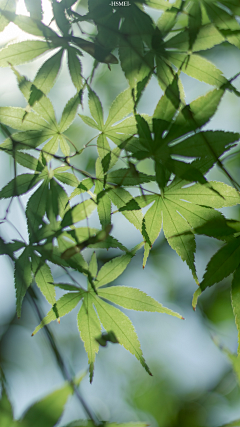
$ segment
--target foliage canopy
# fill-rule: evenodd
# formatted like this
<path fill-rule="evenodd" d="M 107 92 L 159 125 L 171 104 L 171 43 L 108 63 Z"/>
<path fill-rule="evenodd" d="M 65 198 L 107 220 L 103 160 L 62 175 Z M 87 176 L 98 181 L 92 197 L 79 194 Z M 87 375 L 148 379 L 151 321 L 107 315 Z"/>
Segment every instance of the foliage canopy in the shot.
<path fill-rule="evenodd" d="M 135 329 L 129 318 L 115 305 L 131 310 L 165 313 L 183 319 L 181 315 L 167 308 L 137 288 L 115 285 L 114 281 L 122 274 L 137 252 L 144 246 L 143 264 L 144 268 L 152 246 L 162 230 L 169 244 L 187 264 L 198 287 L 193 299 L 194 310 L 201 292 L 233 273 L 232 292 L 232 304 L 238 330 L 240 326 L 240 221 L 227 219 L 218 209 L 240 204 L 239 185 L 224 166 L 223 156 L 230 150 L 234 150 L 240 138 L 240 133 L 206 130 L 206 126 L 214 116 L 227 90 L 240 97 L 235 84 L 238 74 L 227 79 L 215 65 L 204 57 L 204 52 L 224 43 L 240 48 L 239 0 L 177 0 L 172 3 L 165 0 L 132 0 L 128 7 L 110 5 L 108 0 L 89 0 L 87 13 L 80 15 L 76 0 L 51 0 L 53 19 L 49 26 L 44 24 L 41 0 L 25 1 L 29 16 L 16 15 L 16 1 L 0 0 L 0 27 L 2 31 L 11 21 L 31 36 L 28 40 L 10 44 L 0 50 L 0 67 L 10 67 L 16 77 L 19 89 L 26 100 L 26 108 L 0 106 L 0 127 L 5 140 L 0 144 L 0 150 L 13 158 L 14 178 L 0 190 L 0 199 L 9 199 L 8 208 L 0 223 L 10 222 L 8 215 L 14 197 L 23 208 L 21 196 L 31 191 L 25 212 L 29 239 L 0 239 L 1 254 L 9 255 L 15 266 L 16 312 L 20 318 L 24 297 L 34 282 L 52 307 L 34 331 L 33 335 L 52 321 L 59 320 L 81 303 L 77 318 L 78 329 L 88 355 L 90 381 L 93 381 L 94 363 L 100 345 L 105 346 L 108 341 L 120 344 L 135 356 L 151 376 L 151 371 L 145 361 Z M 107 114 L 103 109 L 101 100 L 93 88 L 96 68 L 107 67 L 112 74 L 117 66 L 125 75 L 127 88 L 116 97 Z M 94 129 L 97 148 L 95 172 L 80 169 L 81 157 L 91 142 L 79 139 L 80 148 L 76 148 L 66 133 L 77 115 L 85 125 Z M 65 104 L 59 123 L 48 94 L 55 83 L 65 57 L 76 94 Z M 198 280 L 195 264 L 195 234 L 202 234 L 222 241 L 221 249 L 209 260 L 202 282 Z M 128 248 L 115 238 L 112 217 L 118 211 L 139 231 L 139 244 L 133 248 Z M 151 116 L 139 113 L 139 102 L 152 77 L 160 87 L 162 94 Z M 186 104 L 182 80 L 182 73 L 211 86 L 209 92 Z M 17 66 L 41 56 L 43 63 L 32 82 L 18 71 Z M 99 270 L 96 252 L 116 248 L 122 253 L 108 261 Z M 207 174 L 214 165 L 218 166 L 229 180 L 228 184 L 207 180 Z M 70 283 L 55 283 L 51 271 L 51 264 L 56 264 L 69 275 Z M 90 226 L 88 219 L 96 209 L 100 225 L 98 229 Z M 79 107 L 84 107 L 84 92 L 88 92 L 89 115 L 79 114 Z M 71 275 L 74 270 L 87 278 L 87 289 Z M 89 264 L 82 253 L 86 248 L 93 249 Z M 156 22 L 151 18 L 153 9 L 163 12 Z M 85 59 L 89 56 L 93 58 L 91 70 L 88 74 Z M 55 286 L 66 292 L 56 301 Z M 19 425 L 29 425 L 27 419 L 32 407 Z M 26 173 L 18 174 L 18 164 L 27 169 Z M 7 408 L 8 404 L 4 392 L 1 405 Z M 238 371 L 239 354 L 233 364 Z M 60 396 L 67 396 L 69 391 L 65 387 Z M 83 23 L 89 31 L 80 33 Z M 152 170 L 145 166 L 150 159 Z M 53 54 L 44 61 L 47 52 Z"/>

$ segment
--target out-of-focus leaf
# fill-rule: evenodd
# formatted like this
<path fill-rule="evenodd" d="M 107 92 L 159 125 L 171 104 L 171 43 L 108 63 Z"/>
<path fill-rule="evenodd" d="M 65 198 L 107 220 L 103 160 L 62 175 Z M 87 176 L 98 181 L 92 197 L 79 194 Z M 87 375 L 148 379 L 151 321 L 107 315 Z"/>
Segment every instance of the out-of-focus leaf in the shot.
<path fill-rule="evenodd" d="M 41 400 L 32 405 L 25 414 L 19 426 L 26 427 L 30 426 L 41 427 L 49 427 L 53 427 L 57 423 L 61 416 L 68 398 L 73 392 L 73 388 L 71 384 L 65 382 L 64 386 L 52 393 L 45 397 Z"/>
<path fill-rule="evenodd" d="M 13 13 L 15 12 L 16 8 L 16 0 L 1 0 L 0 3 L 0 9 L 3 11 L 9 11 Z M 1 13 L 0 18 L 0 31 L 2 32 L 9 22 L 9 19 Z"/>
<path fill-rule="evenodd" d="M 94 339 L 101 345 L 101 346 L 106 347 L 107 343 L 110 342 L 114 343 L 118 343 L 118 341 L 116 337 L 114 332 L 112 331 L 108 331 L 110 332 L 103 333 L 98 337 Z"/>
<path fill-rule="evenodd" d="M 35 0 L 35 2 L 33 2 L 30 0 L 24 0 L 26 7 L 32 18 L 36 19 L 41 21 L 42 19 L 42 13 L 43 15 L 41 0 Z"/>
<path fill-rule="evenodd" d="M 238 266 L 234 274 L 232 283 L 231 296 L 233 310 L 235 318 L 235 323 L 237 328 L 238 334 L 238 364 L 240 360 L 240 266 Z"/>
<path fill-rule="evenodd" d="M 57 37 L 57 35 L 52 29 L 45 25 L 40 21 L 27 16 L 22 15 L 13 13 L 8 11 L 4 11 L 0 9 L 1 13 L 4 17 L 10 21 L 11 21 L 16 25 L 22 30 L 26 32 L 35 36 L 44 37 L 46 38 Z"/>
<path fill-rule="evenodd" d="M 16 300 L 18 301 L 16 302 L 17 308 L 17 316 L 20 317 L 21 315 L 21 311 L 23 299 L 26 293 L 28 288 L 31 284 L 32 282 L 31 269 L 31 265 L 29 259 L 29 251 L 27 247 L 24 251 L 16 261 L 15 264 L 14 278 L 15 278 Z"/>
<path fill-rule="evenodd" d="M 199 288 L 194 292 L 192 302 L 192 306 L 194 311 L 196 310 L 197 304 L 198 299 L 201 294 L 201 288 Z"/>

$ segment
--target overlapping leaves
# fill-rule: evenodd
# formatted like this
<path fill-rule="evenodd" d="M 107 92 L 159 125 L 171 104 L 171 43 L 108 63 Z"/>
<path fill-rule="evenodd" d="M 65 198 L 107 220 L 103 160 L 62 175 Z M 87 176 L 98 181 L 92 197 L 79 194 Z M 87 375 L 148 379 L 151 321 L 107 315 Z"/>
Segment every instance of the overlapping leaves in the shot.
<path fill-rule="evenodd" d="M 0 30 L 10 22 L 39 39 L 9 45 L 0 51 L 0 66 L 10 66 L 16 76 L 19 88 L 27 101 L 26 108 L 0 107 L 1 128 L 7 138 L 0 146 L 1 150 L 12 156 L 15 166 L 15 177 L 0 190 L 0 198 L 17 198 L 33 190 L 26 207 L 29 242 L 0 240 L 1 254 L 7 254 L 15 264 L 15 282 L 18 317 L 28 288 L 34 280 L 52 307 L 35 332 L 51 321 L 62 317 L 82 302 L 78 315 L 78 327 L 87 352 L 92 380 L 95 357 L 100 345 L 109 341 L 118 342 L 135 355 L 149 373 L 135 330 L 129 318 L 112 304 L 134 310 L 163 312 L 180 317 L 137 289 L 110 285 L 125 269 L 139 246 L 131 251 L 111 235 L 112 204 L 140 231 L 144 244 L 144 267 L 151 248 L 162 228 L 169 244 L 188 265 L 198 284 L 194 258 L 196 247 L 194 234 L 205 234 L 227 242 L 210 260 L 206 272 L 194 299 L 194 306 L 200 291 L 234 273 L 232 292 L 233 308 L 239 330 L 239 223 L 225 220 L 218 208 L 239 204 L 239 192 L 234 188 L 221 183 L 207 182 L 206 174 L 216 163 L 228 176 L 220 157 L 239 141 L 239 133 L 218 131 L 207 131 L 203 129 L 215 113 L 226 90 L 239 94 L 233 84 L 235 77 L 228 81 L 217 67 L 202 56 L 201 52 L 227 41 L 240 48 L 239 23 L 235 16 L 240 13 L 238 1 L 176 1 L 172 3 L 162 0 L 132 1 L 129 8 L 112 8 L 108 0 L 89 0 L 89 9 L 84 17 L 72 8 L 76 1 L 69 2 L 52 0 L 53 18 L 57 27 L 56 31 L 41 22 L 43 13 L 41 3 L 24 0 L 30 16 L 16 15 L 15 2 L 0 1 Z M 97 131 L 97 153 L 95 176 L 71 163 L 69 140 L 64 134 L 75 118 L 79 105 L 83 105 L 83 91 L 88 89 L 88 101 L 91 117 L 80 114 L 83 122 Z M 129 86 L 115 98 L 105 122 L 101 100 L 91 86 L 98 63 L 118 64 L 114 49 L 118 49 L 120 64 Z M 69 72 L 77 93 L 66 104 L 58 124 L 53 106 L 47 95 L 56 81 L 62 63 L 65 50 Z M 88 290 L 76 283 L 55 283 L 55 286 L 68 292 L 56 302 L 54 284 L 49 262 L 54 263 L 68 272 L 72 269 L 88 278 Z M 164 92 L 160 99 L 151 118 L 138 112 L 139 101 L 153 74 Z M 180 72 L 216 87 L 186 106 Z M 98 273 L 95 254 L 88 265 L 82 252 L 85 248 L 119 249 L 125 253 L 104 264 Z M 14 66 L 34 59 L 50 50 L 54 54 L 42 65 L 33 81 L 21 75 Z M 95 36 L 84 34 L 84 39 L 75 34 L 74 24 L 87 20 L 96 26 Z M 86 52 L 95 59 L 91 76 L 84 77 L 82 55 Z M 79 222 L 88 219 L 97 208 L 101 228 L 77 226 Z M 147 13 L 143 5 L 164 10 L 156 24 Z M 153 170 L 143 173 L 141 167 L 150 158 L 154 164 Z M 80 155 L 88 145 L 81 135 L 81 150 L 74 149 L 73 157 Z M 53 170 L 50 162 L 53 158 L 65 163 Z M 30 170 L 20 175 L 16 173 L 16 163 Z M 136 187 L 141 194 L 135 197 L 125 187 Z M 152 180 L 157 183 L 159 190 L 149 190 Z M 74 188 L 69 197 L 65 185 Z M 150 205 L 144 216 L 141 209 Z M 85 178 L 79 180 L 79 170 Z M 18 131 L 12 134 L 9 127 Z M 40 152 L 39 157 L 32 155 Z"/>
<path fill-rule="evenodd" d="M 106 331 L 111 331 L 116 338 L 117 342 L 121 344 L 137 358 L 149 374 L 151 374 L 149 369 L 143 357 L 137 335 L 133 326 L 129 318 L 123 313 L 109 302 L 119 305 L 125 308 L 135 310 L 165 313 L 182 318 L 180 315 L 166 308 L 140 290 L 133 288 L 118 286 L 105 286 L 117 278 L 126 268 L 133 256 L 130 251 L 124 255 L 115 258 L 108 262 L 97 272 L 97 261 L 94 253 L 92 257 L 89 266 L 89 271 L 94 279 L 94 288 L 88 281 L 88 290 L 78 289 L 73 286 L 73 291 L 68 293 L 61 297 L 33 333 L 34 334 L 40 329 L 52 321 L 65 315 L 74 309 L 82 299 L 82 304 L 78 314 L 78 328 L 86 350 L 90 367 L 90 381 L 92 381 L 93 375 L 95 357 L 99 349 L 99 342 L 97 339 L 101 334 L 101 324 Z M 69 290 L 69 285 L 61 284 L 61 288 Z"/>

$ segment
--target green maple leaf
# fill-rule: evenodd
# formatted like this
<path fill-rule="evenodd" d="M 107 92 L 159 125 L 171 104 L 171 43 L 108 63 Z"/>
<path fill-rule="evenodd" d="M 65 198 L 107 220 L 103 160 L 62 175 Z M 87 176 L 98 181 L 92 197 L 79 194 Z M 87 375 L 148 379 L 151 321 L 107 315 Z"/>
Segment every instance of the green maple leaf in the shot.
<path fill-rule="evenodd" d="M 78 314 L 78 327 L 88 356 L 88 360 L 90 368 L 90 381 L 92 381 L 93 375 L 95 357 L 99 349 L 99 344 L 98 339 L 101 333 L 101 324 L 107 332 L 111 331 L 116 338 L 116 340 L 135 356 L 150 375 L 152 375 L 144 359 L 138 338 L 134 328 L 129 318 L 118 309 L 108 303 L 111 302 L 128 309 L 163 313 L 170 314 L 179 318 L 183 318 L 177 313 L 164 307 L 154 299 L 148 296 L 143 292 L 134 288 L 116 286 L 104 287 L 121 275 L 131 260 L 133 255 L 131 253 L 127 253 L 104 264 L 97 274 L 97 262 L 95 254 L 93 254 L 89 265 L 89 271 L 94 280 L 94 289 L 88 280 L 88 290 L 79 289 L 67 294 L 60 298 L 35 330 L 33 335 L 46 325 L 52 321 L 58 319 L 73 310 L 82 299 L 82 305 Z"/>
<path fill-rule="evenodd" d="M 212 286 L 227 277 L 236 270 L 240 263 L 239 261 L 240 251 L 240 238 L 233 238 L 222 247 L 211 259 L 208 264 L 202 281 L 200 286 L 203 291 L 207 286 Z"/>
<path fill-rule="evenodd" d="M 187 187 L 188 182 L 183 180 L 175 179 L 169 186 L 165 188 L 162 195 L 150 196 L 139 196 L 135 198 L 130 197 L 126 204 L 123 203 L 121 209 L 122 213 L 129 214 L 133 212 L 139 212 L 140 208 L 146 206 L 155 199 L 154 203 L 144 215 L 141 231 L 146 242 L 145 249 L 144 266 L 150 249 L 160 232 L 162 227 L 166 238 L 169 244 L 188 265 L 192 272 L 195 280 L 198 283 L 195 266 L 194 257 L 196 246 L 193 232 L 195 228 L 203 226 L 209 221 L 221 221 L 222 224 L 224 219 L 221 213 L 215 210 L 222 207 L 233 206 L 239 203 L 240 199 L 239 192 L 227 185 L 219 182 L 209 182 L 209 185 L 195 184 Z"/>

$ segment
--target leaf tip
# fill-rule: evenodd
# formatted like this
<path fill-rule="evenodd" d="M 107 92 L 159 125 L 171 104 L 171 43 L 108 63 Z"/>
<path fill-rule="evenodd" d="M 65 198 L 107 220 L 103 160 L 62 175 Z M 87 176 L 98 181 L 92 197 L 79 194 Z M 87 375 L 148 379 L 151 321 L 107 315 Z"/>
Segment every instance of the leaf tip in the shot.
<path fill-rule="evenodd" d="M 60 325 L 60 316 L 57 320 L 57 321 Z"/>
<path fill-rule="evenodd" d="M 181 315 L 181 320 L 185 320 L 186 319 L 182 316 Z"/>
<path fill-rule="evenodd" d="M 93 381 L 94 371 L 94 364 L 92 361 L 89 366 L 89 377 L 90 383 L 91 385 Z"/>

